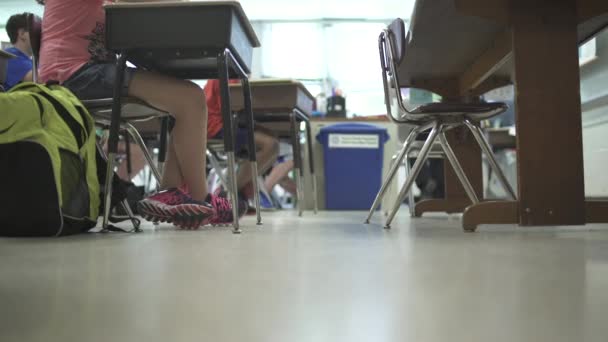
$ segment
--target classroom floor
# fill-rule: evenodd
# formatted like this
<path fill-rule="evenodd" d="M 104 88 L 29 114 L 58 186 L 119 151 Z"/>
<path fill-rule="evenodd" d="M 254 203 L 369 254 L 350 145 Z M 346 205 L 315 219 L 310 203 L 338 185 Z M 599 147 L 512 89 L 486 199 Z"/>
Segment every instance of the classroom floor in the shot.
<path fill-rule="evenodd" d="M 362 225 L 363 212 L 323 212 L 316 216 L 307 211 L 301 220 L 292 212 L 265 213 L 265 227 L 254 227 L 252 217 L 245 218 L 243 235 L 234 236 L 227 228 L 188 232 L 147 225 L 144 234 L 89 235 L 56 239 L 0 239 L 0 342 L 190 341 L 237 342 L 404 342 L 464 341 L 605 342 L 608 336 L 608 224 L 575 228 L 522 230 L 514 227 L 487 227 L 477 234 L 462 233 L 458 216 L 434 216 L 410 221 L 404 208 L 393 231 L 384 231 L 379 224 Z"/>

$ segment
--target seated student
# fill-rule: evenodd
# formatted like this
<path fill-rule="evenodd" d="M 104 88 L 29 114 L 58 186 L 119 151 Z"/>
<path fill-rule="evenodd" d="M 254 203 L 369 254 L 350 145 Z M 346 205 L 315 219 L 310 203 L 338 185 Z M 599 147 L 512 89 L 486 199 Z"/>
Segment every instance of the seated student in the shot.
<path fill-rule="evenodd" d="M 6 51 L 18 57 L 10 60 L 7 64 L 6 79 L 3 86 L 6 92 L 18 83 L 28 81 L 32 81 L 32 74 L 33 64 L 31 59 L 32 53 L 31 43 L 27 29 L 27 16 L 31 13 L 24 13 L 11 16 L 7 22 L 6 29 L 13 47 L 6 49 Z M 132 173 L 135 174 L 142 170 L 145 164 L 143 153 L 135 144 L 131 144 Z M 122 163 L 119 167 L 117 172 L 120 177 L 125 180 L 129 180 L 126 163 Z M 120 148 L 122 152 L 127 150 L 122 142 Z"/>
<path fill-rule="evenodd" d="M 7 91 L 19 83 L 26 81 L 32 81 L 32 62 L 31 58 L 32 54 L 26 18 L 29 13 L 23 13 L 11 16 L 6 24 L 6 28 L 10 41 L 13 46 L 4 50 L 18 57 L 8 61 L 6 73 L 6 78 L 3 85 L 4 90 Z"/>
<path fill-rule="evenodd" d="M 271 194 L 274 188 L 277 184 L 294 197 L 297 195 L 297 187 L 295 182 L 287 176 L 294 168 L 294 163 L 293 159 L 285 159 L 274 165 L 264 180 L 264 185 L 266 193 Z M 272 201 L 264 195 L 265 196 L 261 196 L 261 205 L 265 208 L 270 208 L 274 207 Z"/>
<path fill-rule="evenodd" d="M 169 112 L 175 119 L 175 125 L 172 132 L 161 186 L 163 190 L 139 202 L 139 213 L 153 220 L 165 220 L 183 228 L 196 229 L 205 224 L 220 224 L 233 222 L 230 200 L 208 193 L 205 176 L 205 153 L 207 138 L 207 112 L 204 92 L 192 82 L 174 78 L 151 72 L 128 68 L 125 75 L 123 94 L 138 98 L 157 108 Z M 105 15 L 103 8 L 104 0 L 35 0 L 45 6 L 42 28 L 42 42 L 40 64 L 40 75 L 42 82 L 53 80 L 61 83 L 83 99 L 112 97 L 115 74 L 114 64 L 116 57 L 104 47 Z M 189 194 L 179 190 L 183 185 L 189 189 Z"/>
<path fill-rule="evenodd" d="M 204 89 L 207 98 L 208 118 L 207 135 L 212 139 L 219 139 L 223 138 L 223 123 L 221 109 L 221 101 L 219 81 L 214 79 L 207 82 Z M 278 140 L 269 133 L 260 128 L 256 128 L 254 135 L 255 142 L 257 150 L 256 155 L 258 162 L 258 170 L 261 175 L 272 166 L 278 157 L 279 147 Z M 243 201 L 250 201 L 253 197 L 252 173 L 251 164 L 248 160 L 240 164 L 237 176 L 237 186 L 239 193 L 239 198 Z M 236 133 L 236 141 L 235 152 L 239 153 L 245 151 L 246 153 L 248 135 L 246 129 L 238 129 Z M 244 211 L 244 208 L 239 208 L 240 212 Z"/>

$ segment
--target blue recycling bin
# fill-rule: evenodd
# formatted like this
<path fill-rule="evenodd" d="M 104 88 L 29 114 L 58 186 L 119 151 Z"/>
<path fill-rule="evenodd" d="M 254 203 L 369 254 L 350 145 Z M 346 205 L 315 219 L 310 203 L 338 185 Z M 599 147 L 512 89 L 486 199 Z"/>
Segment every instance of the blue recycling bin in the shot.
<path fill-rule="evenodd" d="M 384 145 L 389 137 L 386 129 L 374 125 L 359 123 L 341 123 L 322 128 L 316 138 L 323 145 L 324 153 L 324 166 L 326 210 L 368 210 L 371 206 L 375 197 L 381 186 L 382 176 Z"/>

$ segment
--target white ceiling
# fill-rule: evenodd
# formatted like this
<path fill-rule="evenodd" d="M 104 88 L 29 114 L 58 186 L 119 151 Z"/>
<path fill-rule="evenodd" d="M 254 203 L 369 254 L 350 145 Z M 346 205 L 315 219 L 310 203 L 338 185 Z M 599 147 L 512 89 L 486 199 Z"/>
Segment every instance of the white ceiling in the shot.
<path fill-rule="evenodd" d="M 390 19 L 396 17 L 409 18 L 415 0 L 241 0 L 242 5 L 250 20 L 295 20 L 328 18 L 351 19 Z M 4 26 L 11 14 L 23 12 L 32 12 L 41 15 L 43 10 L 42 6 L 37 5 L 34 0 L 0 0 L 0 26 Z"/>

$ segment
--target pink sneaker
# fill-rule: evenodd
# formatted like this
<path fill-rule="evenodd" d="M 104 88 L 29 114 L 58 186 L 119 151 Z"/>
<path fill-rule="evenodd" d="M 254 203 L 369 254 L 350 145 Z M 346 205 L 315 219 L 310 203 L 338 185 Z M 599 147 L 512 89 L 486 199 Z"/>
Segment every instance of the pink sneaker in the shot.
<path fill-rule="evenodd" d="M 143 200 L 138 203 L 138 212 L 147 220 L 154 222 L 165 222 L 172 223 L 176 226 L 183 229 L 197 229 L 201 226 L 208 224 L 211 218 L 215 216 L 215 210 L 209 203 L 196 201 L 180 190 L 175 188 L 171 188 L 157 193 Z"/>
<path fill-rule="evenodd" d="M 233 223 L 233 214 L 231 201 L 229 200 L 226 192 L 222 189 L 218 188 L 214 194 L 209 194 L 205 200 L 212 205 L 215 210 L 215 215 L 211 218 L 209 223 L 212 225 L 225 225 Z M 247 202 L 239 199 L 239 219 L 246 213 L 247 209 Z"/>

